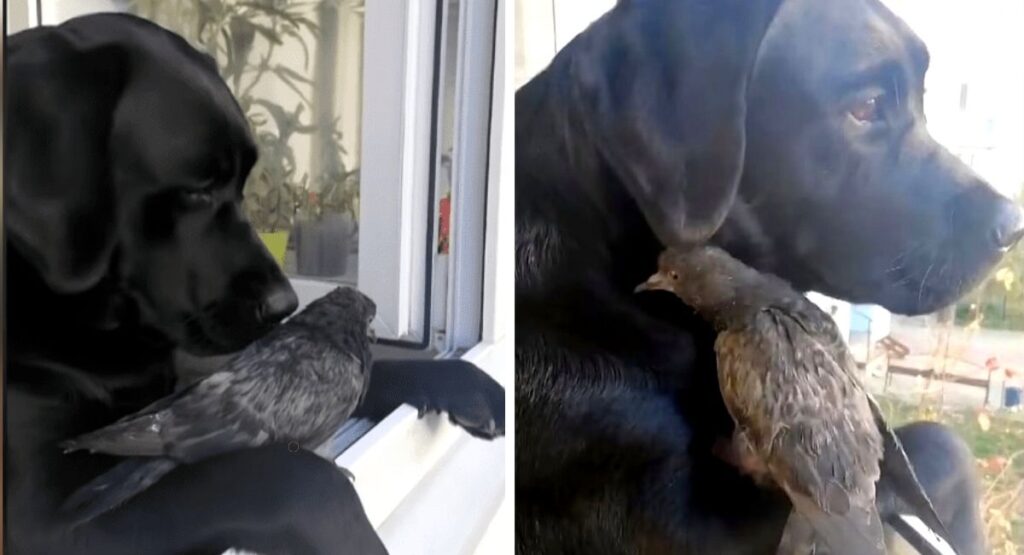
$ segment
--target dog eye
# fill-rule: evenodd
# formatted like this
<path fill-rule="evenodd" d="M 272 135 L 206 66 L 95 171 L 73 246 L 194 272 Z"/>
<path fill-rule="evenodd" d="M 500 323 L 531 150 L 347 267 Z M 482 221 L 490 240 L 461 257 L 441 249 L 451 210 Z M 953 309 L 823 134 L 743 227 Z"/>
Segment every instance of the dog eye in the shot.
<path fill-rule="evenodd" d="M 670 271 L 669 273 L 669 277 L 673 280 L 677 280 L 679 279 L 679 275 L 674 271 Z"/>
<path fill-rule="evenodd" d="M 883 113 L 882 107 L 883 95 L 877 95 L 857 103 L 850 111 L 850 115 L 857 121 L 861 123 L 872 123 L 882 119 Z"/>
<path fill-rule="evenodd" d="M 210 177 L 216 182 L 223 182 L 231 179 L 233 172 L 232 164 L 230 158 L 225 156 L 217 158 L 212 165 L 210 173 Z"/>
<path fill-rule="evenodd" d="M 180 194 L 180 198 L 185 205 L 190 208 L 199 208 L 212 205 L 213 198 L 211 189 L 183 189 Z"/>

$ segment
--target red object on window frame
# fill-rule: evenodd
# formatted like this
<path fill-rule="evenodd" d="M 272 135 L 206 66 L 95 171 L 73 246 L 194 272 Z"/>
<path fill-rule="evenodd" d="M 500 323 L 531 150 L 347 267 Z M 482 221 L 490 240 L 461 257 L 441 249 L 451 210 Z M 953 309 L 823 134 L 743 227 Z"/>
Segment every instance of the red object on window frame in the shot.
<path fill-rule="evenodd" d="M 450 195 L 447 195 L 439 201 L 439 220 L 438 243 L 438 254 L 449 254 L 450 216 L 450 212 L 451 202 Z"/>

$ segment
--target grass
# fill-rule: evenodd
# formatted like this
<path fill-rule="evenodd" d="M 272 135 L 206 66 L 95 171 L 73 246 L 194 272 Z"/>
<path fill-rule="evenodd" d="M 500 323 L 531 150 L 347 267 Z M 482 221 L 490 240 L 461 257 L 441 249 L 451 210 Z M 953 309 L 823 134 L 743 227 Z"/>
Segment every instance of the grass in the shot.
<path fill-rule="evenodd" d="M 1024 309 L 1019 302 L 1011 301 L 1004 307 L 1001 301 L 984 303 L 981 305 L 982 319 L 981 324 L 983 328 L 990 329 L 1013 330 L 1017 331 L 1024 330 Z M 955 326 L 968 326 L 978 316 L 970 303 L 964 303 L 957 306 L 955 312 Z"/>
<path fill-rule="evenodd" d="M 918 420 L 929 420 L 943 423 L 957 432 L 969 445 L 977 460 L 979 474 L 982 480 L 982 511 L 992 555 L 1024 555 L 1024 415 L 1001 412 L 982 412 L 972 409 L 938 409 L 937 404 L 926 399 L 916 403 L 889 397 L 879 397 L 879 402 L 891 423 L 897 425 Z"/>

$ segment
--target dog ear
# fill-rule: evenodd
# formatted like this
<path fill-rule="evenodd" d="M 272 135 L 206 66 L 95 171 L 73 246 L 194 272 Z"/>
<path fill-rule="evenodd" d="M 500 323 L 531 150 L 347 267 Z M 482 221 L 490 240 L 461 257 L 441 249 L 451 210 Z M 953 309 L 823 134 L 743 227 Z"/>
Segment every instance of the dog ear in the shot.
<path fill-rule="evenodd" d="M 105 274 L 115 242 L 116 209 L 110 166 L 110 128 L 125 78 L 125 54 L 120 46 L 91 37 L 88 28 L 63 26 L 32 29 L 9 38 L 6 62 L 5 153 L 7 170 L 5 188 L 7 228 L 12 246 L 34 267 L 53 290 L 63 293 L 81 292 L 97 284 Z"/>
<path fill-rule="evenodd" d="M 655 234 L 666 246 L 683 247 L 707 240 L 721 225 L 736 194 L 742 171 L 745 143 L 746 87 L 761 40 L 781 0 L 633 0 L 623 1 L 576 39 L 571 65 L 578 114 L 588 138 L 634 198 Z"/>

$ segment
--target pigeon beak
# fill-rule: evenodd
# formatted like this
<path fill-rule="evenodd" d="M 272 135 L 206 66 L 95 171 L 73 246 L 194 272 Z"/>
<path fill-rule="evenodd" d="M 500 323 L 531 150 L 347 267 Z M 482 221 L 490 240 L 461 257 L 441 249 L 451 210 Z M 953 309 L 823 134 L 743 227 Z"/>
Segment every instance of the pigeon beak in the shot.
<path fill-rule="evenodd" d="M 663 273 L 659 272 L 654 274 L 645 282 L 640 284 L 634 289 L 634 293 L 639 293 L 643 291 L 660 290 L 671 290 L 670 281 Z"/>

